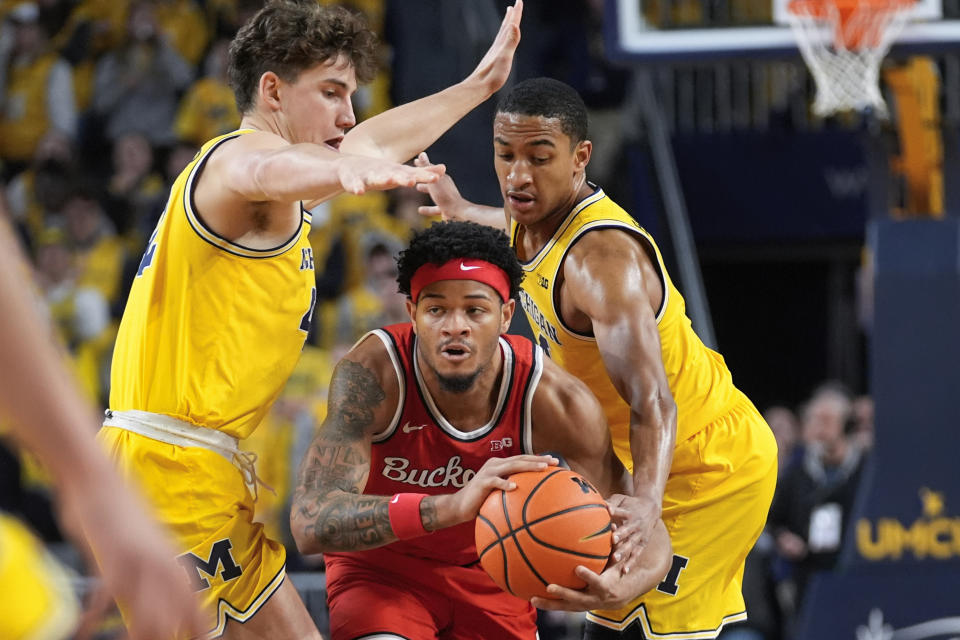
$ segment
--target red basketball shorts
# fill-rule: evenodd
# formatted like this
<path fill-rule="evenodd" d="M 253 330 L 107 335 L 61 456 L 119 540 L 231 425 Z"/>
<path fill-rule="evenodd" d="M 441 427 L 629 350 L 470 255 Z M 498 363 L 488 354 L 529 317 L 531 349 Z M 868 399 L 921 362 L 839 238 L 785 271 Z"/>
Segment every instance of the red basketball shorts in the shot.
<path fill-rule="evenodd" d="M 325 556 L 331 640 L 355 640 L 363 638 L 396 637 L 411 640 L 488 640 L 493 638 L 507 640 L 533 640 L 537 638 L 536 611 L 528 602 L 501 591 L 477 563 L 464 567 L 398 554 L 385 548 L 356 554 L 338 554 Z"/>

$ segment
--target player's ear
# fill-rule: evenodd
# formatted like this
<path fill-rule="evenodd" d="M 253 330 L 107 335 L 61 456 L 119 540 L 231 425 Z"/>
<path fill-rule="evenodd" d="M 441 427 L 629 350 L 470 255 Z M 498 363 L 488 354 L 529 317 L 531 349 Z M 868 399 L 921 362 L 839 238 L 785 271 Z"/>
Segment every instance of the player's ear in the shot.
<path fill-rule="evenodd" d="M 501 322 L 500 333 L 503 334 L 507 332 L 510 326 L 514 312 L 515 312 L 516 301 L 511 298 L 508 301 L 501 305 Z"/>
<path fill-rule="evenodd" d="M 276 110 L 280 110 L 280 87 L 281 81 L 278 75 L 272 71 L 266 71 L 261 75 L 258 88 L 258 92 L 260 101 L 271 109 Z"/>
<path fill-rule="evenodd" d="M 414 333 L 416 333 L 416 323 L 415 319 L 416 315 L 416 304 L 408 297 L 405 302 L 406 310 L 410 318 L 411 322 L 413 326 Z"/>
<path fill-rule="evenodd" d="M 584 170 L 589 163 L 592 153 L 592 142 L 589 140 L 584 140 L 577 143 L 574 153 L 574 162 L 576 170 Z"/>

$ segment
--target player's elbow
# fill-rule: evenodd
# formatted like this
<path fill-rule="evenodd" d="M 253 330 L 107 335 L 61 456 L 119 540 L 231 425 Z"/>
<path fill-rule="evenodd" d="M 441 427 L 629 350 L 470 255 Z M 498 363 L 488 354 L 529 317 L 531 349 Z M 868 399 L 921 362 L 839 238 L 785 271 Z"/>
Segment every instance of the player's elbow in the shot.
<path fill-rule="evenodd" d="M 654 417 L 654 423 L 675 428 L 677 421 L 677 406 L 673 397 L 668 388 L 655 387 L 643 398 L 642 403 L 644 408 L 642 414 Z"/>
<path fill-rule="evenodd" d="M 302 515 L 302 507 L 295 502 L 292 507 L 290 522 L 291 533 L 296 545 L 298 552 L 302 555 L 311 555 L 321 553 L 325 551 L 322 541 L 317 534 L 316 522 Z"/>

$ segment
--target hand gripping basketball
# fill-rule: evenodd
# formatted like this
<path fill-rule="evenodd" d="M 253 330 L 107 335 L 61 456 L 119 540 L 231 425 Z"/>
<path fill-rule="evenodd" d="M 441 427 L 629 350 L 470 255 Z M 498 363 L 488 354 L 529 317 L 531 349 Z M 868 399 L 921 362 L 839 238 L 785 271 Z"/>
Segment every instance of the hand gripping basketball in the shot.
<path fill-rule="evenodd" d="M 473 478 L 464 487 L 454 494 L 437 496 L 438 520 L 445 526 L 471 521 L 476 517 L 484 501 L 491 492 L 496 490 L 510 492 L 516 488 L 516 484 L 507 477 L 517 473 L 543 470 L 558 463 L 557 459 L 551 456 L 525 455 L 518 455 L 509 457 L 488 459 Z"/>
<path fill-rule="evenodd" d="M 546 588 L 552 584 L 578 590 L 588 585 L 577 573 L 577 567 L 581 566 L 598 573 L 607 565 L 612 543 L 611 519 L 606 502 L 596 489 L 580 475 L 565 469 L 552 467 L 544 470 L 516 474 L 508 478 L 517 485 L 515 491 L 493 491 L 481 507 L 475 526 L 476 545 L 481 564 L 497 585 L 506 591 L 524 599 L 557 597 Z"/>

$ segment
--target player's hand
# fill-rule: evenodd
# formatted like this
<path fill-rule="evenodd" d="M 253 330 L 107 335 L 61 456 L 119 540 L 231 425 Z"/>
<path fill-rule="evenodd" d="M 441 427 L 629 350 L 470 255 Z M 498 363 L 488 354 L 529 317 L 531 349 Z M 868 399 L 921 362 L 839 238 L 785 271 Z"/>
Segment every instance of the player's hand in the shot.
<path fill-rule="evenodd" d="M 515 473 L 531 471 L 539 471 L 558 464 L 558 459 L 548 455 L 517 455 L 504 458 L 489 458 L 472 479 L 461 489 L 455 493 L 437 497 L 438 521 L 442 527 L 450 526 L 475 519 L 485 499 L 494 490 L 512 491 L 517 485 L 505 478 Z"/>
<path fill-rule="evenodd" d="M 520 41 L 521 34 L 520 25 L 523 9 L 523 0 L 516 0 L 515 5 L 507 8 L 506 13 L 494 42 L 465 82 L 477 82 L 486 89 L 487 94 L 491 95 L 502 87 L 509 76 L 515 51 Z"/>
<path fill-rule="evenodd" d="M 619 609 L 638 596 L 638 588 L 628 576 L 624 576 L 618 563 L 614 563 L 599 574 L 581 565 L 576 567 L 575 574 L 587 583 L 586 587 L 580 590 L 571 589 L 555 584 L 548 585 L 547 590 L 551 598 L 533 597 L 530 603 L 538 609 L 576 611 L 586 611 L 599 609 L 606 610 Z"/>
<path fill-rule="evenodd" d="M 785 558 L 792 561 L 797 561 L 801 560 L 806 556 L 808 551 L 806 543 L 801 537 L 788 530 L 783 530 L 778 533 L 775 538 L 777 550 Z"/>
<path fill-rule="evenodd" d="M 628 573 L 634 566 L 649 541 L 655 526 L 660 521 L 661 511 L 661 504 L 652 498 L 614 494 L 607 500 L 613 523 L 613 556 L 624 573 Z"/>
<path fill-rule="evenodd" d="M 458 212 L 463 210 L 468 203 L 461 195 L 453 180 L 448 174 L 445 173 L 433 183 L 419 183 L 415 186 L 419 192 L 429 194 L 435 205 L 425 205 L 418 208 L 420 214 L 426 216 L 441 216 L 443 221 L 462 219 Z M 425 152 L 421 152 L 414 161 L 415 166 L 425 168 L 434 166 Z"/>
<path fill-rule="evenodd" d="M 445 166 L 432 164 L 428 166 L 416 167 L 396 163 L 392 161 L 362 156 L 344 156 L 339 161 L 337 170 L 339 182 L 345 191 L 358 195 L 370 190 L 385 190 L 401 187 L 413 187 L 419 183 L 426 184 L 435 183 L 445 172 Z"/>

